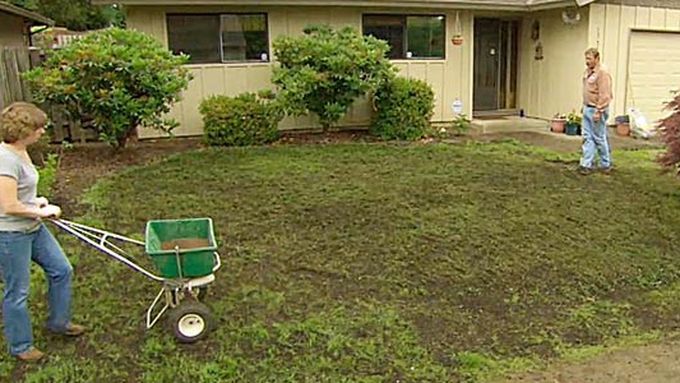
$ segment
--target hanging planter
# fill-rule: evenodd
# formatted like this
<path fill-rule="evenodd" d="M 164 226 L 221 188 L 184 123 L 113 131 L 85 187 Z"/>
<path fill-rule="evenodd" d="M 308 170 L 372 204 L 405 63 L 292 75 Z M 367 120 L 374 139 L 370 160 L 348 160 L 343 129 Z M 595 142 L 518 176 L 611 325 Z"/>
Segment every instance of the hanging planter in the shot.
<path fill-rule="evenodd" d="M 454 32 L 453 37 L 451 41 L 453 45 L 462 45 L 464 41 L 464 40 L 462 32 L 462 28 L 459 15 L 459 12 L 456 12 L 456 15 L 454 27 Z"/>

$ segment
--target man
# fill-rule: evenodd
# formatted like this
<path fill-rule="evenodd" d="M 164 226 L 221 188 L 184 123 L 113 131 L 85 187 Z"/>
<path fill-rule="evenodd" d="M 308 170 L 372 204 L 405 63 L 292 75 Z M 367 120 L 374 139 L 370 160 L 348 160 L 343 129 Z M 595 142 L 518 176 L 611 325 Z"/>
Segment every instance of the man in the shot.
<path fill-rule="evenodd" d="M 612 97 L 612 82 L 610 74 L 600 63 L 600 52 L 595 48 L 590 48 L 585 52 L 586 64 L 587 68 L 583 77 L 583 94 L 584 98 L 582 132 L 583 138 L 582 155 L 579 170 L 582 174 L 590 174 L 593 170 L 596 151 L 599 155 L 599 169 L 608 174 L 612 168 L 612 164 L 609 143 L 608 143 L 606 122 L 609 116 L 609 107 Z"/>

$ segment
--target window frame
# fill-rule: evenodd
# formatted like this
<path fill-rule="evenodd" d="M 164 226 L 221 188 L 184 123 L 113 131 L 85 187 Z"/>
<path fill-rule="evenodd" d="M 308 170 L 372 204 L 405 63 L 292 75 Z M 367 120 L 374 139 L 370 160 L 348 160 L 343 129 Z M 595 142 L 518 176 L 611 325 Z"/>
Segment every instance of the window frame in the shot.
<path fill-rule="evenodd" d="M 362 35 L 365 35 L 365 20 L 367 16 L 390 17 L 399 17 L 404 19 L 405 27 L 403 39 L 405 42 L 407 48 L 404 53 L 404 57 L 396 58 L 389 58 L 389 60 L 394 61 L 406 60 L 411 61 L 445 61 L 447 58 L 448 49 L 447 38 L 447 18 L 446 14 L 433 14 L 429 13 L 425 14 L 413 13 L 362 13 L 361 26 L 361 31 Z M 408 33 L 408 17 L 428 17 L 437 18 L 441 17 L 443 29 L 443 55 L 438 57 L 406 57 L 409 48 Z"/>
<path fill-rule="evenodd" d="M 241 64 L 268 64 L 272 62 L 271 55 L 271 41 L 269 20 L 269 16 L 268 12 L 169 12 L 165 14 L 166 28 L 166 40 L 168 45 L 168 49 L 172 51 L 169 40 L 168 19 L 171 16 L 215 16 L 219 21 L 218 39 L 219 47 L 219 61 L 200 63 L 193 63 L 189 62 L 187 65 L 199 66 L 218 65 Z M 225 60 L 224 56 L 223 25 L 223 15 L 251 16 L 258 15 L 264 16 L 266 41 L 267 53 L 267 60 Z"/>

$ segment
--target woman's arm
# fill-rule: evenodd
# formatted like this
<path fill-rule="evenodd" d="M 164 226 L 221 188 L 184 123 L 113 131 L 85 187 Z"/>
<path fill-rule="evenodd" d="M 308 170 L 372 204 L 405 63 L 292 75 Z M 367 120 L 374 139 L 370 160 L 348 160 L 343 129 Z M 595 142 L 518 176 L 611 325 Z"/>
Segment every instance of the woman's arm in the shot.
<path fill-rule="evenodd" d="M 18 200 L 17 191 L 17 182 L 14 178 L 7 176 L 0 176 L 0 209 L 4 214 L 14 216 L 32 218 L 44 218 L 52 216 L 59 216 L 61 212 L 59 208 L 53 205 L 49 205 L 43 208 L 29 207 L 23 204 Z"/>

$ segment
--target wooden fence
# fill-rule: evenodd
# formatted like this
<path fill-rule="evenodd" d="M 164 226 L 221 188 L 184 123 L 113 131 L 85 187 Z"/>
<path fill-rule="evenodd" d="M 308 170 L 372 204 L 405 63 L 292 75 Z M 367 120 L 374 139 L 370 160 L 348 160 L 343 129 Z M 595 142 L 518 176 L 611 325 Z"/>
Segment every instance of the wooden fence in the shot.
<path fill-rule="evenodd" d="M 0 47 L 0 111 L 13 102 L 18 101 L 31 101 L 31 95 L 26 84 L 21 77 L 21 73 L 30 69 L 30 65 L 28 49 L 21 47 Z"/>
<path fill-rule="evenodd" d="M 0 47 L 0 111 L 13 102 L 20 101 L 32 102 L 33 100 L 28 86 L 22 79 L 21 74 L 35 66 L 40 65 L 45 58 L 33 52 L 29 53 L 29 49 L 22 47 Z M 88 129 L 82 129 L 78 121 L 72 122 L 62 107 L 49 104 L 41 104 L 40 106 L 50 117 L 53 127 L 51 138 L 53 142 L 61 142 L 65 140 L 82 142 L 97 139 L 95 132 Z"/>

